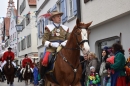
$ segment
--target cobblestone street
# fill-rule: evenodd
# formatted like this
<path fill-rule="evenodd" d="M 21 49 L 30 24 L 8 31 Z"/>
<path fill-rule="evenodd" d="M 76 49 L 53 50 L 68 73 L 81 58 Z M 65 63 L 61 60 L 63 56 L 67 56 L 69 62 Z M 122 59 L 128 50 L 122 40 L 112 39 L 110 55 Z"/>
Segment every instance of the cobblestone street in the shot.
<path fill-rule="evenodd" d="M 20 82 L 17 81 L 18 79 L 19 78 L 15 78 L 14 81 L 14 86 L 25 86 L 25 82 L 24 81 Z M 8 86 L 7 83 L 7 81 L 3 81 L 5 82 L 0 82 L 0 86 Z M 33 84 L 29 84 L 28 86 L 33 86 Z"/>

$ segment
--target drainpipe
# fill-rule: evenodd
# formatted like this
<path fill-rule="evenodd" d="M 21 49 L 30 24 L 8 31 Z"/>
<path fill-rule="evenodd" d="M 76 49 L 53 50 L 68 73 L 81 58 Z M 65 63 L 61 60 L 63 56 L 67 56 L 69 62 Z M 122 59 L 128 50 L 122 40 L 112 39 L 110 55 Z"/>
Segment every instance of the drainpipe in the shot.
<path fill-rule="evenodd" d="M 81 22 L 81 11 L 80 4 L 80 0 L 76 0 L 77 2 L 77 17 Z"/>
<path fill-rule="evenodd" d="M 17 11 L 16 16 L 18 16 L 19 6 L 19 0 L 17 0 Z M 18 17 L 16 17 L 16 24 L 18 24 Z"/>

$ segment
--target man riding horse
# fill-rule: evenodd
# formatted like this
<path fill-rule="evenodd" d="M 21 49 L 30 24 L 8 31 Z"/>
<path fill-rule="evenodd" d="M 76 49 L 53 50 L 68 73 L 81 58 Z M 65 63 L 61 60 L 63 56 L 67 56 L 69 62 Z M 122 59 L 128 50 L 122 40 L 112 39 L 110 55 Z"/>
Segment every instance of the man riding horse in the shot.
<path fill-rule="evenodd" d="M 54 11 L 51 13 L 50 14 L 49 20 L 53 22 L 53 23 L 46 26 L 45 28 L 45 32 L 43 38 L 42 43 L 46 48 L 45 54 L 43 58 L 42 63 L 40 74 L 42 79 L 41 79 L 40 83 L 43 83 L 43 78 L 45 78 L 44 75 L 45 77 L 46 70 L 48 63 L 48 58 L 51 53 L 55 53 L 56 52 L 56 48 L 60 45 L 64 46 L 66 45 L 69 34 L 69 28 L 66 26 L 61 24 L 61 17 L 63 14 L 62 12 Z"/>
<path fill-rule="evenodd" d="M 25 68 L 26 64 L 29 63 L 31 68 L 30 67 L 32 73 L 33 71 L 32 67 L 33 68 L 32 60 L 29 58 L 28 57 L 27 53 L 26 55 L 25 53 L 25 57 L 22 61 L 22 68 L 20 72 L 21 74 L 22 72 Z"/>
<path fill-rule="evenodd" d="M 12 63 L 15 69 L 15 73 L 16 71 L 16 65 L 13 61 L 15 56 L 13 52 L 11 50 L 13 49 L 10 47 L 9 46 L 8 51 L 4 52 L 2 59 L 3 62 L 1 66 L 3 70 L 4 65 L 7 63 L 6 61 L 9 57 L 12 61 Z"/>

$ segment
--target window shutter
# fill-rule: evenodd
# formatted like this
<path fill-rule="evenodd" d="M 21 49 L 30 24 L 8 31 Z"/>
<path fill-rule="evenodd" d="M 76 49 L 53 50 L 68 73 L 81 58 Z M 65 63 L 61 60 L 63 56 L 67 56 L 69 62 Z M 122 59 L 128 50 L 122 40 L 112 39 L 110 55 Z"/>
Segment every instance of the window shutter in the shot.
<path fill-rule="evenodd" d="M 37 27 L 38 25 L 38 38 L 40 38 L 40 22 L 39 20 Z"/>
<path fill-rule="evenodd" d="M 58 10 L 57 9 L 57 5 L 55 4 L 50 10 L 50 12 Z"/>
<path fill-rule="evenodd" d="M 78 0 L 73 0 L 73 12 L 74 16 L 77 15 L 77 2 L 76 1 Z"/>
<path fill-rule="evenodd" d="M 62 23 L 65 23 L 67 20 L 67 11 L 66 4 L 66 0 L 61 0 L 60 4 L 61 2 L 61 12 L 63 12 L 62 19 Z"/>
<path fill-rule="evenodd" d="M 48 25 L 48 18 L 45 18 L 45 26 Z"/>
<path fill-rule="evenodd" d="M 44 19 L 42 19 L 42 34 L 43 32 L 42 36 L 44 33 Z"/>

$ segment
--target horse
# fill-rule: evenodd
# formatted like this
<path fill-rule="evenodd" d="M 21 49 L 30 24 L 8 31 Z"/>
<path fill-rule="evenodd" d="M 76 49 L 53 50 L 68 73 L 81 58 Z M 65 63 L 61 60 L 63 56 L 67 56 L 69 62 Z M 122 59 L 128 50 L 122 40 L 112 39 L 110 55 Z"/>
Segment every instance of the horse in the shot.
<path fill-rule="evenodd" d="M 25 86 L 26 86 L 30 85 L 28 83 L 29 78 L 31 81 L 32 73 L 30 68 L 30 64 L 28 63 L 27 63 L 24 70 L 23 69 L 22 75 L 25 81 Z"/>
<path fill-rule="evenodd" d="M 10 84 L 8 85 L 13 86 L 14 79 L 15 75 L 15 71 L 14 67 L 12 63 L 11 57 L 7 57 L 6 63 L 7 62 L 4 66 L 3 69 L 3 71 L 7 79 L 7 84 Z"/>
<path fill-rule="evenodd" d="M 64 86 L 81 86 L 80 79 L 81 81 L 82 71 L 80 59 L 80 55 L 84 56 L 85 55 L 89 53 L 90 49 L 88 41 L 88 36 L 89 32 L 88 28 L 91 24 L 93 22 L 90 22 L 86 24 L 79 21 L 79 19 L 76 20 L 76 25 L 75 25 L 65 46 L 65 47 L 62 48 L 56 55 L 55 65 L 54 68 L 53 72 L 52 72 L 54 76 L 53 79 L 55 76 L 55 82 L 52 78 L 50 74 L 46 74 L 46 80 L 48 80 L 53 83 L 56 83 L 57 85 Z"/>

